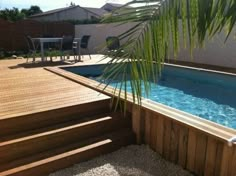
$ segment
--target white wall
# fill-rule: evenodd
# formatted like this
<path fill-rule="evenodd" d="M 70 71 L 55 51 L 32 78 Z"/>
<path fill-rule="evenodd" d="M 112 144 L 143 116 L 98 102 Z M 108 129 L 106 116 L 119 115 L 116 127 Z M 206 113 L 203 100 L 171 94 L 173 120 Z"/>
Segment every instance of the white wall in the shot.
<path fill-rule="evenodd" d="M 194 50 L 193 58 L 191 59 L 190 55 L 188 50 L 184 49 L 179 54 L 178 60 L 183 61 L 193 62 L 197 63 L 213 65 L 228 67 L 236 68 L 236 39 L 235 34 L 236 30 L 235 28 L 231 35 L 227 41 L 225 45 L 224 43 L 225 37 L 224 33 L 218 34 L 220 35 L 215 36 L 214 40 L 210 41 L 207 41 L 204 49 L 198 49 Z M 105 45 L 105 40 L 107 36 L 115 36 L 120 34 L 124 32 L 131 27 L 135 25 L 134 23 L 126 24 L 119 26 L 116 24 L 104 24 L 82 25 L 75 25 L 75 36 L 80 37 L 84 35 L 92 35 L 89 45 L 89 49 L 91 53 L 100 53 L 100 49 Z M 125 41 L 121 41 L 121 43 L 123 42 Z"/>
<path fill-rule="evenodd" d="M 204 48 L 202 49 L 195 49 L 193 53 L 193 58 L 191 58 L 188 49 L 182 49 L 179 55 L 177 60 L 205 64 L 220 66 L 227 67 L 236 68 L 236 32 L 236 28 L 235 28 L 226 42 L 225 44 L 225 41 L 226 37 L 225 32 L 223 32 L 215 36 L 212 40 L 208 40 L 205 44 Z"/>
<path fill-rule="evenodd" d="M 98 24 L 80 25 L 76 25 L 75 28 L 75 37 L 80 38 L 84 35 L 91 35 L 91 37 L 89 43 L 89 51 L 92 53 L 101 53 L 102 51 L 106 46 L 106 38 L 109 36 L 117 36 L 120 34 L 121 34 L 129 29 L 135 25 L 137 23 L 132 23 L 120 25 L 116 24 L 118 23 L 115 23 L 111 24 Z M 122 40 L 124 41 L 120 41 L 121 44 L 126 41 Z"/>

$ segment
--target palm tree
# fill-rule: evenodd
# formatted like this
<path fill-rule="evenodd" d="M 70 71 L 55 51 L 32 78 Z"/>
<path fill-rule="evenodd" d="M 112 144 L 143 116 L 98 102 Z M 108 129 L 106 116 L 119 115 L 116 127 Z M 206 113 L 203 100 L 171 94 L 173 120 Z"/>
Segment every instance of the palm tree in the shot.
<path fill-rule="evenodd" d="M 131 85 L 133 97 L 133 101 L 141 103 L 142 90 L 147 96 L 150 89 L 150 81 L 156 81 L 157 78 L 162 68 L 162 63 L 169 57 L 170 53 L 174 53 L 174 57 L 176 57 L 180 49 L 180 39 L 184 41 L 184 47 L 189 48 L 191 54 L 194 48 L 203 46 L 206 39 L 212 38 L 215 34 L 220 32 L 224 29 L 226 29 L 226 39 L 232 31 L 236 20 L 236 0 L 133 0 L 122 7 L 114 11 L 111 15 L 104 19 L 105 22 L 119 22 L 123 23 L 132 22 L 136 22 L 135 26 L 119 36 L 120 40 L 126 38 L 127 41 L 122 45 L 118 51 L 112 54 L 112 58 L 107 67 L 103 75 L 103 79 L 107 80 L 107 85 L 110 80 L 122 79 L 121 83 L 116 85 L 116 91 L 120 97 L 121 88 L 125 89 L 125 95 L 123 98 L 127 99 L 127 84 Z M 133 5 L 133 9 L 129 7 Z M 140 83 L 144 81 L 144 85 Z"/>

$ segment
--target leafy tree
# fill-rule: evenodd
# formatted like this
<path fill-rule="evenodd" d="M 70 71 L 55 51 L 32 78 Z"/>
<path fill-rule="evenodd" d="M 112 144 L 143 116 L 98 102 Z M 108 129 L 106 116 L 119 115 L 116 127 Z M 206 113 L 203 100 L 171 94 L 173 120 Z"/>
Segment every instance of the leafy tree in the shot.
<path fill-rule="evenodd" d="M 25 14 L 26 17 L 40 13 L 42 13 L 42 11 L 39 6 L 32 6 L 28 9 L 22 9 L 21 12 Z"/>
<path fill-rule="evenodd" d="M 211 38 L 216 34 L 226 29 L 226 39 L 232 31 L 236 21 L 236 0 L 133 0 L 122 7 L 116 10 L 108 17 L 103 21 L 108 22 L 119 22 L 123 23 L 128 22 L 138 22 L 135 26 L 119 36 L 120 40 L 126 38 L 127 42 L 123 44 L 117 52 L 113 53 L 112 58 L 107 67 L 103 75 L 103 79 L 108 81 L 112 79 L 115 80 L 122 78 L 122 83 L 117 85 L 116 93 L 120 94 L 122 86 L 125 90 L 128 83 L 131 85 L 133 96 L 133 101 L 141 103 L 142 90 L 148 95 L 150 88 L 150 81 L 157 81 L 158 75 L 162 68 L 162 63 L 169 57 L 170 53 L 174 53 L 174 57 L 176 58 L 180 49 L 180 32 L 182 35 L 182 39 L 184 42 L 184 47 L 188 47 L 191 54 L 194 48 L 203 47 L 205 40 Z M 125 91 L 124 99 L 126 99 L 127 92 Z M 144 86 L 140 85 L 142 80 L 144 82 Z M 135 8 L 126 8 L 131 5 Z"/>
<path fill-rule="evenodd" d="M 3 10 L 0 10 L 0 18 L 2 18 L 2 19 L 14 22 L 20 20 L 24 19 L 29 16 L 39 13 L 40 13 L 43 11 L 39 8 L 41 7 L 36 6 L 32 6 L 28 9 L 22 9 L 21 11 L 17 8 L 14 7 L 13 9 L 7 9 L 7 8 Z"/>
<path fill-rule="evenodd" d="M 25 14 L 20 12 L 18 9 L 19 8 L 7 9 L 7 8 L 4 10 L 0 10 L 0 18 L 5 19 L 3 20 L 14 21 L 12 22 L 16 21 L 21 20 L 25 18 Z"/>

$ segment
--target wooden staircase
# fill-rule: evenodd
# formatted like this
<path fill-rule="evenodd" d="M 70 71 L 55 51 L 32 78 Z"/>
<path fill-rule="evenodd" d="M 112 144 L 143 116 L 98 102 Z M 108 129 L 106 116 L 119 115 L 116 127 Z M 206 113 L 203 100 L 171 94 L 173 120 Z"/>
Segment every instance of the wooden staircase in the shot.
<path fill-rule="evenodd" d="M 76 163 L 87 160 L 100 155 L 111 152 L 118 149 L 123 146 L 131 144 L 135 142 L 135 137 L 131 128 L 131 119 L 127 117 L 123 117 L 121 113 L 109 111 L 109 100 L 101 100 L 103 101 L 89 103 L 72 107 L 65 108 L 19 117 L 8 119 L 0 120 L 0 176 L 45 176 L 53 172 L 70 166 Z"/>

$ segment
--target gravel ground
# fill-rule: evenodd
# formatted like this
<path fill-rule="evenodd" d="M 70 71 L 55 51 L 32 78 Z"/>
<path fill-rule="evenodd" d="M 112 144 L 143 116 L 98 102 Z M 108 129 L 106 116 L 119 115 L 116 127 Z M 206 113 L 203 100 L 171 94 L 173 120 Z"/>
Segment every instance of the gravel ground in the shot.
<path fill-rule="evenodd" d="M 126 147 L 119 150 L 110 154 L 104 155 L 93 159 L 89 161 L 74 165 L 75 166 L 53 173 L 49 176 L 191 176 L 191 174 L 180 167 L 166 161 L 162 158 L 156 153 L 144 145 L 139 146 L 137 145 L 132 145 L 127 147 Z"/>

